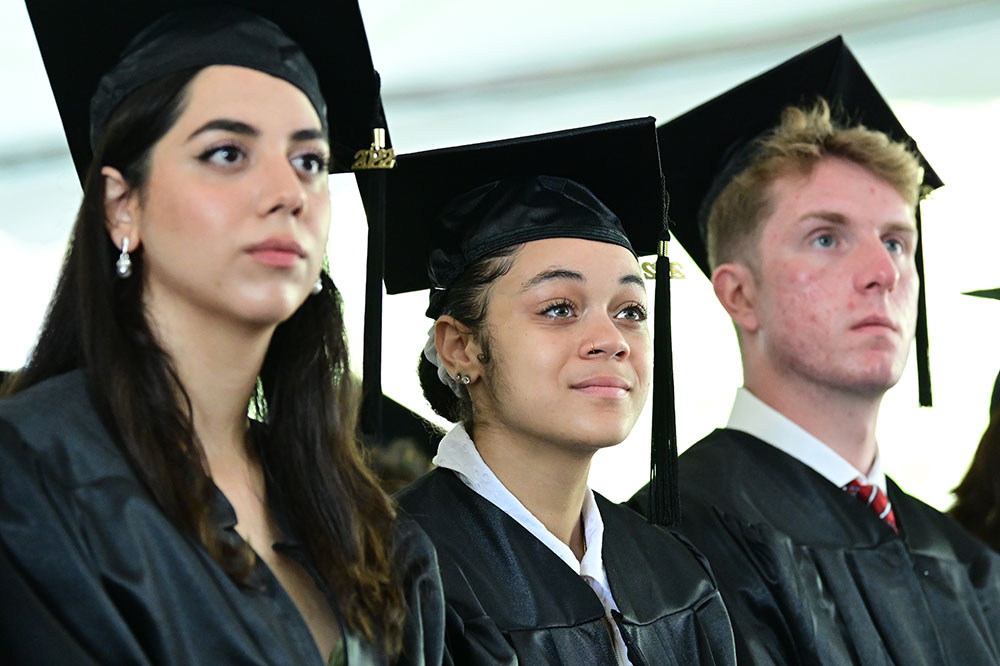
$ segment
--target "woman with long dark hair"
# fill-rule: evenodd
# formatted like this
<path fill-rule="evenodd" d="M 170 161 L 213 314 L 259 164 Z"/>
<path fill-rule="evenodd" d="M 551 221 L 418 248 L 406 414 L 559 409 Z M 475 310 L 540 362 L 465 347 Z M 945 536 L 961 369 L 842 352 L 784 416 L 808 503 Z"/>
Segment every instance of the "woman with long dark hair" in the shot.
<path fill-rule="evenodd" d="M 446 602 L 446 662 L 455 664 L 690 665 L 735 663 L 732 629 L 707 564 L 685 541 L 591 491 L 587 482 L 595 452 L 624 441 L 638 418 L 650 388 L 653 364 L 644 279 L 634 248 L 654 247 L 665 212 L 653 120 L 649 118 L 546 135 L 400 156 L 388 187 L 386 287 L 391 292 L 432 286 L 428 315 L 434 321 L 418 367 L 424 394 L 435 411 L 457 424 L 439 444 L 434 470 L 397 494 L 401 507 L 425 529 L 438 551 Z"/>
<path fill-rule="evenodd" d="M 86 168 L 83 200 L 58 285 L 28 366 L 7 381 L 0 407 L 0 544 L 5 555 L 0 582 L 22 602 L 17 609 L 2 603 L 0 637 L 5 663 L 77 663 L 86 658 L 102 664 L 332 664 L 435 663 L 440 660 L 440 588 L 433 549 L 413 523 L 399 519 L 362 459 L 355 432 L 357 401 L 350 376 L 340 297 L 322 264 L 330 220 L 328 174 L 373 128 L 364 124 L 381 108 L 356 3 L 269 10 L 276 23 L 236 7 L 173 12 L 153 3 L 51 8 L 39 2 L 30 8 L 77 163 Z M 78 141 L 87 72 L 72 73 L 66 40 L 92 41 L 78 56 L 95 62 L 148 23 L 97 85 L 90 102 L 89 149 Z M 374 95 L 355 99 L 352 83 L 368 78 Z M 332 40 L 341 50 L 339 60 L 325 52 Z M 325 65 L 317 75 L 306 54 Z"/>

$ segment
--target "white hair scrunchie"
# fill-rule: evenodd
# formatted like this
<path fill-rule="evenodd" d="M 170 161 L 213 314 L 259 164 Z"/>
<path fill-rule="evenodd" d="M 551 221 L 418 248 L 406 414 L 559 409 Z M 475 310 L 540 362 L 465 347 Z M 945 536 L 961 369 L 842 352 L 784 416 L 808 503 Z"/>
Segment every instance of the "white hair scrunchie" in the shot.
<path fill-rule="evenodd" d="M 437 375 L 440 381 L 451 389 L 456 396 L 462 397 L 461 385 L 452 377 L 444 366 L 437 351 L 435 338 L 436 320 L 432 325 L 428 332 L 428 340 L 423 350 L 423 354 L 426 359 L 437 368 Z"/>

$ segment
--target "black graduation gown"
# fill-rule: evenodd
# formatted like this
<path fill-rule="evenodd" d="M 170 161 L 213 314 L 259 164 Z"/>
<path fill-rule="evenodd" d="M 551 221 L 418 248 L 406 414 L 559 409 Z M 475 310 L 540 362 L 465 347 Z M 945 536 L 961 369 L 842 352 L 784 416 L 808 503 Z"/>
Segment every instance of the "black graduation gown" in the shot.
<path fill-rule="evenodd" d="M 446 601 L 446 663 L 460 666 L 565 664 L 575 666 L 617 664 L 612 640 L 604 622 L 604 608 L 594 591 L 554 553 L 516 521 L 466 486 L 450 469 L 436 469 L 396 495 L 402 508 L 422 526 L 437 547 Z M 602 554 L 612 593 L 620 610 L 615 619 L 624 636 L 633 666 L 733 665 L 735 661 L 731 626 L 706 562 L 687 544 L 664 530 L 647 525 L 639 515 L 596 496 L 605 527 Z"/>
<path fill-rule="evenodd" d="M 0 402 L 0 664 L 204 665 L 325 665 L 301 614 L 271 572 L 259 559 L 246 586 L 233 583 L 196 540 L 178 530 L 158 507 L 111 440 L 88 399 L 83 374 L 77 371 L 49 380 Z M 395 558 L 403 573 L 411 616 L 405 631 L 406 656 L 397 663 L 437 666 L 443 649 L 443 600 L 433 547 L 418 526 L 404 518 L 397 525 Z M 347 629 L 341 620 L 348 666 L 366 666 L 386 663 L 372 646 Z M 235 540 L 235 512 L 220 492 L 212 512 L 220 529 Z M 303 549 L 293 541 L 275 546 L 313 570 Z"/>
<path fill-rule="evenodd" d="M 870 509 L 801 462 L 751 435 L 736 430 L 717 430 L 680 456 L 679 471 L 683 512 L 681 530 L 710 560 L 732 620 L 741 665 L 822 664 L 873 666 L 995 666 L 1000 663 L 1000 558 L 944 515 L 905 493 L 889 479 L 888 493 L 900 531 L 898 535 Z M 643 510 L 645 488 L 630 501 Z"/>

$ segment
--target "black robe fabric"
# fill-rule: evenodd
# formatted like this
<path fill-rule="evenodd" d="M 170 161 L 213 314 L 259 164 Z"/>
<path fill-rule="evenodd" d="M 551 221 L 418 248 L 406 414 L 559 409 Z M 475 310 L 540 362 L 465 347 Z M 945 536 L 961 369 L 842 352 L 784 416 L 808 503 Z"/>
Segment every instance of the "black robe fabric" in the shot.
<path fill-rule="evenodd" d="M 492 665 L 615 665 L 617 660 L 601 602 L 593 590 L 553 552 L 511 517 L 467 487 L 453 471 L 436 469 L 396 495 L 402 508 L 423 527 L 437 548 L 446 601 L 446 663 L 461 666 Z M 633 666 L 664 666 L 731 665 L 735 663 L 732 629 L 706 561 L 685 542 L 664 530 L 647 525 L 638 514 L 596 496 L 604 523 L 603 558 L 613 596 L 621 611 L 614 617 L 624 636 Z"/>
<path fill-rule="evenodd" d="M 681 455 L 679 469 L 682 507 L 681 531 L 709 558 L 731 617 L 740 665 L 995 666 L 1000 663 L 1000 558 L 943 514 L 905 493 L 889 479 L 888 493 L 900 531 L 898 535 L 869 508 L 802 463 L 761 440 L 740 431 L 719 429 Z M 645 488 L 629 501 L 638 509 L 645 509 Z"/>
<path fill-rule="evenodd" d="M 0 403 L 0 664 L 65 664 L 213 666 L 227 665 L 325 665 L 303 617 L 267 566 L 259 558 L 245 586 L 233 582 L 195 539 L 178 530 L 166 517 L 133 472 L 99 420 L 88 397 L 82 372 L 76 371 L 41 383 Z M 395 556 L 405 581 L 410 616 L 404 637 L 405 655 L 396 663 L 433 666 L 441 663 L 443 648 L 443 597 L 433 546 L 416 524 L 403 518 L 397 525 Z M 383 665 L 386 661 L 376 648 L 348 630 L 341 620 L 347 666 Z M 220 492 L 212 509 L 216 524 L 230 539 L 237 539 L 235 512 Z M 317 578 L 305 552 L 294 540 L 274 546 L 299 561 Z"/>

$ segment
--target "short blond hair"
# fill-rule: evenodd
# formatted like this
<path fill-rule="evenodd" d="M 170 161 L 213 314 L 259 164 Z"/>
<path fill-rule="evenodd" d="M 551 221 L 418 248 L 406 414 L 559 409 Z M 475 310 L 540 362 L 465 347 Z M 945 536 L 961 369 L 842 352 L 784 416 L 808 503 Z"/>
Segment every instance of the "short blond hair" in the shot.
<path fill-rule="evenodd" d="M 707 246 L 709 262 L 712 269 L 723 263 L 737 261 L 756 268 L 756 249 L 763 222 L 774 210 L 769 194 L 770 185 L 779 177 L 791 174 L 809 175 L 817 163 L 824 157 L 838 157 L 855 163 L 891 185 L 914 210 L 920 198 L 923 171 L 916 155 L 906 144 L 891 139 L 884 133 L 861 126 L 839 127 L 832 121 L 828 103 L 822 97 L 811 108 L 785 107 L 778 127 L 756 141 L 751 162 L 726 185 L 711 206 L 707 219 Z"/>

